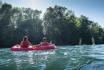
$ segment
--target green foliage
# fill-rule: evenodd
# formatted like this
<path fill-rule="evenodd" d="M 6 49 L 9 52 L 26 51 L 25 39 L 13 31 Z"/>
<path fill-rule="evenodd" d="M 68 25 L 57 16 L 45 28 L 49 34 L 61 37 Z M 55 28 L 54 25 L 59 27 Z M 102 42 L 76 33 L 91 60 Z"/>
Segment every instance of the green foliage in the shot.
<path fill-rule="evenodd" d="M 14 45 L 18 43 L 20 43 L 20 42 L 22 39 L 24 35 L 28 35 L 31 42 L 37 44 L 35 43 L 39 43 L 41 40 L 43 36 L 41 22 L 42 24 L 42 20 L 40 18 L 41 11 L 35 10 L 33 10 L 29 8 L 21 8 L 23 9 L 19 8 L 11 8 L 13 7 L 9 4 L 5 4 L 7 3 L 3 4 L 1 8 L 0 9 L 0 40 L 1 44 L 0 45 L 3 46 L 9 47 Z"/>
<path fill-rule="evenodd" d="M 64 45 L 69 44 L 71 45 L 78 44 L 78 43 L 80 39 L 82 40 L 82 44 L 92 44 L 91 38 L 93 37 L 95 41 L 96 44 L 103 43 L 104 43 L 104 29 L 96 23 L 90 20 L 85 16 L 82 15 L 81 17 L 76 17 L 73 11 L 67 9 L 67 8 L 59 6 L 55 5 L 57 6 L 47 8 L 46 12 L 45 12 L 42 20 L 40 17 L 40 16 L 42 12 L 38 10 L 34 10 L 29 8 L 21 8 L 13 7 L 9 4 L 5 3 L 3 5 L 1 1 L 0 3 L 0 46 L 10 47 L 20 42 L 22 39 L 24 35 L 28 35 L 30 40 L 33 44 L 36 44 L 40 42 L 44 35 L 43 30 L 44 32 L 43 28 L 45 28 L 46 34 L 45 36 L 51 41 L 58 45 Z"/>

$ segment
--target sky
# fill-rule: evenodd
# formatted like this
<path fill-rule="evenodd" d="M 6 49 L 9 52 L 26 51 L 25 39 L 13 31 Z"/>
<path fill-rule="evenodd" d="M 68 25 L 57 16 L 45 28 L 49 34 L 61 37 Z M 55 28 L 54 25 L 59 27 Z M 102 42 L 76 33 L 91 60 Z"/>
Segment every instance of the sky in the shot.
<path fill-rule="evenodd" d="M 36 9 L 40 10 L 44 12 L 45 12 L 48 7 L 50 6 L 55 7 L 53 6 L 57 5 L 65 7 L 70 10 L 74 11 L 75 15 L 78 17 L 80 17 L 80 15 L 83 15 L 89 18 L 89 20 L 91 20 L 98 23 L 103 27 L 104 27 L 104 0 L 0 0 L 4 3 L 5 2 L 11 4 L 16 7 L 20 7 L 31 8 L 35 10 Z"/>

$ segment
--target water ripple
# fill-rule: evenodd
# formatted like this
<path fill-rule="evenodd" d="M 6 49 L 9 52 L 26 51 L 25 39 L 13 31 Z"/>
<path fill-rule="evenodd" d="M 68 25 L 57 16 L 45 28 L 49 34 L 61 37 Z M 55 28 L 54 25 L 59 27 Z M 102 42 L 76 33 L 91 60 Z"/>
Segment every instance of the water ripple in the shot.
<path fill-rule="evenodd" d="M 15 70 L 103 70 L 104 68 L 104 45 L 78 45 L 74 46 L 57 46 L 57 49 L 56 50 L 42 51 L 35 51 L 31 52 L 33 51 L 25 52 L 14 52 L 10 51 L 10 49 L 9 48 L 5 49 L 0 49 L 0 70 L 12 70 L 10 69 Z"/>

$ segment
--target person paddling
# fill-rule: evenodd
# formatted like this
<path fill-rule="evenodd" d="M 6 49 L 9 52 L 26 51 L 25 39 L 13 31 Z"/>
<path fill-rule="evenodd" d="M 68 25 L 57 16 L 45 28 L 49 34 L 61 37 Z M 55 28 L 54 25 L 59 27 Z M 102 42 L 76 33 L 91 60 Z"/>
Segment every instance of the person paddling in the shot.
<path fill-rule="evenodd" d="M 47 41 L 46 37 L 45 36 L 43 39 L 43 42 L 39 43 L 44 46 L 51 44 Z"/>
<path fill-rule="evenodd" d="M 21 48 L 27 48 L 31 45 L 32 45 L 28 39 L 28 37 L 26 36 L 24 36 L 23 40 L 20 44 Z"/>

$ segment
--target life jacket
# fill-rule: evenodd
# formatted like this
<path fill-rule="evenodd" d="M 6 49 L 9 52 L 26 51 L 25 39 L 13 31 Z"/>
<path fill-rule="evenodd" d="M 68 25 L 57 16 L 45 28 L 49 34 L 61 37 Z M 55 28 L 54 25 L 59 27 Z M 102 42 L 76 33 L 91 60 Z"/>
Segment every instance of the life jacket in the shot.
<path fill-rule="evenodd" d="M 46 46 L 50 44 L 47 42 L 42 42 L 41 44 L 42 46 Z"/>
<path fill-rule="evenodd" d="M 29 46 L 29 41 L 23 41 L 21 45 L 22 48 L 28 48 Z"/>

